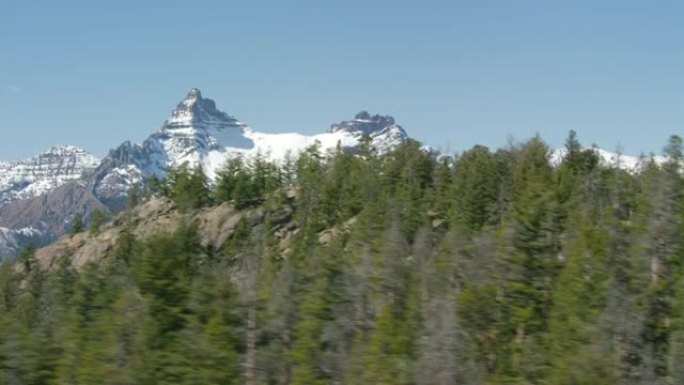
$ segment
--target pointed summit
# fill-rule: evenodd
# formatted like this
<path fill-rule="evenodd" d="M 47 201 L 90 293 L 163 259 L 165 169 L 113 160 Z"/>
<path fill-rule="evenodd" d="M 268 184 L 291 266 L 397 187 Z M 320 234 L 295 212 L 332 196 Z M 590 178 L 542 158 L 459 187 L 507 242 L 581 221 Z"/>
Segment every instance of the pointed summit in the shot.
<path fill-rule="evenodd" d="M 176 120 L 180 121 L 187 120 L 191 120 L 193 116 L 193 110 L 198 102 L 202 103 L 203 99 L 200 90 L 196 88 L 192 88 L 186 95 L 185 98 L 180 101 L 172 112 L 171 119 L 170 117 L 169 122 Z"/>
<path fill-rule="evenodd" d="M 164 122 L 160 130 L 144 141 L 140 153 L 154 161 L 140 167 L 138 173 L 144 177 L 152 174 L 161 175 L 163 169 L 172 166 L 177 166 L 187 162 L 191 166 L 208 163 L 210 158 L 221 162 L 225 157 L 226 148 L 248 149 L 253 147 L 253 142 L 244 136 L 247 126 L 231 116 L 217 108 L 215 102 L 209 98 L 203 97 L 199 89 L 193 87 L 171 113 L 171 117 Z M 143 154 L 153 154 L 148 156 Z"/>
<path fill-rule="evenodd" d="M 174 112 L 179 111 L 187 111 L 193 107 L 199 100 L 200 104 L 203 99 L 201 92 L 198 88 L 192 88 L 186 95 L 184 99 L 179 102 L 174 111 Z"/>
<path fill-rule="evenodd" d="M 192 88 L 187 94 L 185 98 L 178 103 L 176 107 L 172 112 L 171 117 L 166 121 L 162 127 L 162 131 L 172 130 L 184 128 L 200 129 L 209 127 L 220 129 L 228 127 L 243 127 L 236 119 L 217 109 L 216 104 L 212 99 L 207 98 L 203 98 L 201 91 L 196 88 Z"/>
<path fill-rule="evenodd" d="M 188 93 L 186 97 L 186 99 L 194 98 L 198 98 L 200 99 L 202 98 L 201 93 L 201 91 L 197 88 L 192 88 Z"/>

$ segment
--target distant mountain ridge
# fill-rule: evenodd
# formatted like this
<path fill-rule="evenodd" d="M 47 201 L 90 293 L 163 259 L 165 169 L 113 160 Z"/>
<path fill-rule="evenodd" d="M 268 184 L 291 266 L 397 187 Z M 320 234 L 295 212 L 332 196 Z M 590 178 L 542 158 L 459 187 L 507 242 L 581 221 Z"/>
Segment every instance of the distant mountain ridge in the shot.
<path fill-rule="evenodd" d="M 12 254 L 30 242 L 43 243 L 53 239 L 47 223 L 41 219 L 36 220 L 25 209 L 11 208 L 15 202 L 17 207 L 22 207 L 21 203 L 39 199 L 67 184 L 76 182 L 81 179 L 95 168 L 101 162 L 97 157 L 78 147 L 67 145 L 57 145 L 38 155 L 18 162 L 0 162 L 0 256 L 7 254 Z M 59 215 L 61 221 L 65 220 L 64 215 Z M 23 219 L 24 223 L 15 223 Z M 12 211 L 3 213 L 7 209 Z"/>
<path fill-rule="evenodd" d="M 78 147 L 67 145 L 57 145 L 40 154 L 25 160 L 12 163 L 0 163 L 0 206 L 15 200 L 26 199 L 42 195 L 70 181 L 79 179 L 85 174 L 93 170 L 100 162 L 99 158 Z"/>
<path fill-rule="evenodd" d="M 160 128 L 141 143 L 125 142 L 111 150 L 102 160 L 74 146 L 56 146 L 44 153 L 21 162 L 13 163 L 0 163 L 0 230 L 4 236 L 0 238 L 0 256 L 13 254 L 31 238 L 43 244 L 64 233 L 69 227 L 72 216 L 77 212 L 89 213 L 95 207 L 115 212 L 124 207 L 128 189 L 152 176 L 162 177 L 168 168 L 186 164 L 190 166 L 202 165 L 208 177 L 213 179 L 229 157 L 250 157 L 259 154 L 275 161 L 282 161 L 289 153 L 293 156 L 317 142 L 323 151 L 339 146 L 348 151 L 355 151 L 364 135 L 369 135 L 372 145 L 380 151 L 386 151 L 409 138 L 403 128 L 395 123 L 391 116 L 373 115 L 365 111 L 358 113 L 353 119 L 334 124 L 325 132 L 313 135 L 293 133 L 270 133 L 257 131 L 228 114 L 218 109 L 214 100 L 204 97 L 199 89 L 193 88 L 176 106 Z"/>
<path fill-rule="evenodd" d="M 201 165 L 208 177 L 213 179 L 230 157 L 251 157 L 258 154 L 275 161 L 283 161 L 289 154 L 294 156 L 308 147 L 317 143 L 322 151 L 334 149 L 339 146 L 346 151 L 355 152 L 364 136 L 369 136 L 372 146 L 381 152 L 388 151 L 409 138 L 403 127 L 396 123 L 394 117 L 361 111 L 351 119 L 332 124 L 322 133 L 311 135 L 296 133 L 270 133 L 258 131 L 218 108 L 214 101 L 203 96 L 200 90 L 193 87 L 175 107 L 159 129 L 140 143 L 123 142 L 101 159 L 76 146 L 62 145 L 55 146 L 43 153 L 19 162 L 0 162 L 0 256 L 11 255 L 32 240 L 44 244 L 67 231 L 74 213 L 84 213 L 87 221 L 90 210 L 96 208 L 114 213 L 125 207 L 127 193 L 130 188 L 153 176 L 162 177 L 168 168 L 186 164 L 190 166 Z M 651 158 L 658 163 L 665 161 L 663 157 L 643 158 L 619 154 L 595 148 L 601 162 L 635 172 L 641 169 Z M 552 164 L 559 164 L 565 155 L 564 148 L 549 153 L 549 159 Z M 437 151 L 425 146 L 425 150 L 440 155 Z"/>

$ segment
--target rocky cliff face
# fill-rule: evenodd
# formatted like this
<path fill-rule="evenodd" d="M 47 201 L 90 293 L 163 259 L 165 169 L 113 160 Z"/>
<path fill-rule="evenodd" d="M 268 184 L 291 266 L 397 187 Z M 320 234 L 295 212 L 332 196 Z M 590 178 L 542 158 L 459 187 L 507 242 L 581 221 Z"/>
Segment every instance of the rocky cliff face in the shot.
<path fill-rule="evenodd" d="M 120 214 L 106 224 L 95 234 L 84 232 L 71 236 L 64 236 L 47 246 L 38 250 L 35 257 L 43 267 L 47 269 L 56 268 L 59 257 L 63 255 L 70 255 L 73 265 L 77 268 L 83 267 L 86 263 L 107 258 L 114 249 L 115 244 L 125 227 L 132 227 L 134 234 L 142 239 L 157 233 L 173 231 L 183 219 L 192 221 L 198 224 L 202 244 L 218 247 L 230 237 L 241 220 L 246 217 L 253 217 L 257 220 L 263 218 L 256 213 L 236 210 L 227 203 L 195 212 L 190 217 L 175 210 L 172 202 L 164 198 L 152 200 L 128 212 Z"/>

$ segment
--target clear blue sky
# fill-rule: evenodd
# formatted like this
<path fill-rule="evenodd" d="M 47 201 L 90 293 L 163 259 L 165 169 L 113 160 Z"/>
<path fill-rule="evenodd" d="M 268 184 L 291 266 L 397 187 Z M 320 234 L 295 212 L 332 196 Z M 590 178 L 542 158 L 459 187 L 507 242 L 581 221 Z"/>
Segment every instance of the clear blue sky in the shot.
<path fill-rule="evenodd" d="M 672 133 L 684 134 L 684 5 L 676 1 L 533 1 L 519 0 L 483 1 L 372 1 L 295 1 L 140 1 L 78 1 L 4 0 L 0 1 L 0 159 L 15 160 L 38 152 L 57 142 L 82 146 L 100 155 L 127 139 L 140 141 L 159 128 L 177 101 L 192 87 L 199 87 L 205 95 L 216 100 L 219 107 L 259 130 L 319 132 L 362 109 L 394 116 L 413 137 L 443 149 L 462 150 L 479 143 L 495 147 L 504 145 L 510 136 L 521 140 L 539 132 L 551 145 L 561 146 L 570 128 L 578 131 L 581 142 L 613 149 L 620 143 L 626 153 L 659 152 Z"/>

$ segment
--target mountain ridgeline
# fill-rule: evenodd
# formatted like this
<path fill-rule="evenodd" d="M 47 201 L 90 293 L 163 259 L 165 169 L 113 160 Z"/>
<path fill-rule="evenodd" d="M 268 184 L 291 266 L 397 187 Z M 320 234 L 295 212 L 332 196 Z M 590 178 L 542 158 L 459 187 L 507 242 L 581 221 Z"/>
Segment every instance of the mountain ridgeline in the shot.
<path fill-rule="evenodd" d="M 101 160 L 83 150 L 73 146 L 56 146 L 45 153 L 21 162 L 10 164 L 0 163 L 0 229 L 3 235 L 0 239 L 0 256 L 12 256 L 30 241 L 40 244 L 48 243 L 69 230 L 73 216 L 80 215 L 88 222 L 94 209 L 113 214 L 125 208 L 128 191 L 133 187 L 143 185 L 150 177 L 162 178 L 170 168 L 186 164 L 190 166 L 201 165 L 212 182 L 228 159 L 240 157 L 247 159 L 260 155 L 270 160 L 281 161 L 298 153 L 314 143 L 320 143 L 322 149 L 332 149 L 339 145 L 346 151 L 355 152 L 364 136 L 370 137 L 372 145 L 380 151 L 387 151 L 407 138 L 406 132 L 389 117 L 361 112 L 352 120 L 333 125 L 327 132 L 314 135 L 304 135 L 293 133 L 272 134 L 257 131 L 217 108 L 213 100 L 203 97 L 199 89 L 192 89 L 177 105 L 159 130 L 139 144 L 126 142 L 112 150 Z"/>
<path fill-rule="evenodd" d="M 367 135 L 353 154 L 340 147 L 327 150 L 315 144 L 281 163 L 262 156 L 232 158 L 211 179 L 202 164 L 175 166 L 143 187 L 130 190 L 127 209 L 107 221 L 101 217 L 44 248 L 24 250 L 14 262 L 5 261 L 0 268 L 0 383 L 17 384 L 394 384 L 418 385 L 429 384 L 683 384 L 684 334 L 684 189 L 682 140 L 674 135 L 666 145 L 664 161 L 647 161 L 638 173 L 603 162 L 596 150 L 583 150 L 572 132 L 559 162 L 552 162 L 550 149 L 539 137 L 496 151 L 478 145 L 456 157 L 436 157 L 409 138 L 386 151 L 378 151 Z"/>
<path fill-rule="evenodd" d="M 42 154 L 16 163 L 0 163 L 0 257 L 13 257 L 16 252 L 30 243 L 45 245 L 71 229 L 72 218 L 79 215 L 88 223 L 94 209 L 111 215 L 125 209 L 128 192 L 134 187 L 139 187 L 151 178 L 163 178 L 168 169 L 186 164 L 190 167 L 200 165 L 212 184 L 228 160 L 238 158 L 249 159 L 260 156 L 267 160 L 282 163 L 287 159 L 295 157 L 311 145 L 318 143 L 322 151 L 339 148 L 348 153 L 358 152 L 364 138 L 368 138 L 372 147 L 381 153 L 389 151 L 410 137 L 393 117 L 360 111 L 353 119 L 334 124 L 320 134 L 306 135 L 295 133 L 269 133 L 257 131 L 217 108 L 215 101 L 203 96 L 199 89 L 191 89 L 172 111 L 160 128 L 141 143 L 124 142 L 100 159 L 82 149 L 67 145 L 56 146 Z M 643 169 L 652 160 L 663 164 L 664 157 L 636 158 L 594 148 L 601 162 L 635 172 Z M 549 154 L 552 164 L 557 165 L 566 154 L 561 148 Z M 451 154 L 440 154 L 426 146 L 422 149 L 436 156 L 451 156 Z"/>

